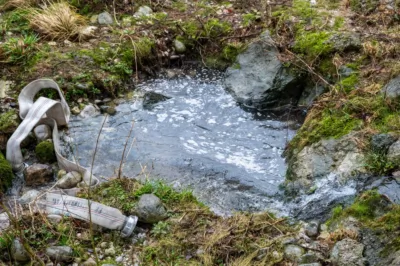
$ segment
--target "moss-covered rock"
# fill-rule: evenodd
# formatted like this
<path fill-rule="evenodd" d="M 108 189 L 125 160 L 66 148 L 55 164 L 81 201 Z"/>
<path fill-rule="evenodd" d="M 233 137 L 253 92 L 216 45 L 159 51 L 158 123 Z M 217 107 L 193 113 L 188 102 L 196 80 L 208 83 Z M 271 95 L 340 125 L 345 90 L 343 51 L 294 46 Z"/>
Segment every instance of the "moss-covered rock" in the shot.
<path fill-rule="evenodd" d="M 56 157 L 53 143 L 49 141 L 43 141 L 36 146 L 35 151 L 36 155 L 38 159 L 41 163 L 52 163 L 56 161 Z"/>
<path fill-rule="evenodd" d="M 8 138 L 15 130 L 18 127 L 19 123 L 19 118 L 15 110 L 10 110 L 10 111 L 0 114 L 0 149 L 5 151 L 8 139 Z"/>
<path fill-rule="evenodd" d="M 0 193 L 5 191 L 5 190 L 11 186 L 14 175 L 13 176 L 12 168 L 11 164 L 6 160 L 2 153 L 0 153 Z"/>

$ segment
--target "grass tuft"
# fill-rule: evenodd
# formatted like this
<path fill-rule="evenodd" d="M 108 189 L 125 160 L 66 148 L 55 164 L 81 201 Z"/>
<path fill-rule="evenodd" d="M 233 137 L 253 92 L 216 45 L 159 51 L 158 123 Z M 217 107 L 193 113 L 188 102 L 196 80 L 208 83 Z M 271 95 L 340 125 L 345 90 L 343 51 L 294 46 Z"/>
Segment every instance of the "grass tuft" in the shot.
<path fill-rule="evenodd" d="M 63 2 L 58 3 L 51 3 L 47 6 L 42 9 L 31 9 L 28 19 L 32 28 L 49 39 L 56 40 L 80 40 L 86 37 L 82 30 L 87 26 L 86 21 L 81 15 L 77 14 L 73 8 L 67 3 Z"/>

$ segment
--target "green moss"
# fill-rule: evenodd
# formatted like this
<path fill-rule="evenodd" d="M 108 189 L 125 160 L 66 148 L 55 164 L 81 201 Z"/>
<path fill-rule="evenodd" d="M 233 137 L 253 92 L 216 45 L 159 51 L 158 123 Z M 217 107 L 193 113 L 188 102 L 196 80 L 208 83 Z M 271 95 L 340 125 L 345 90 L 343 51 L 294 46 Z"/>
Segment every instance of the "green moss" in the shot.
<path fill-rule="evenodd" d="M 303 54 L 310 59 L 314 59 L 318 57 L 327 55 L 333 51 L 333 48 L 331 44 L 327 43 L 331 35 L 330 33 L 322 31 L 321 32 L 317 32 L 297 31 L 296 38 L 294 48 L 296 52 Z"/>
<path fill-rule="evenodd" d="M 336 17 L 334 23 L 333 28 L 334 30 L 338 30 L 343 27 L 345 21 L 343 17 Z"/>
<path fill-rule="evenodd" d="M 305 146 L 310 144 L 315 143 L 322 139 L 335 138 L 339 138 L 349 133 L 353 130 L 359 128 L 362 124 L 362 120 L 358 119 L 353 116 L 343 112 L 336 110 L 331 111 L 328 109 L 323 111 L 321 115 L 307 120 L 290 143 L 289 146 L 291 150 L 296 150 L 298 153 Z"/>
<path fill-rule="evenodd" d="M 244 49 L 244 45 L 241 43 L 228 43 L 223 49 L 222 53 L 223 57 L 228 63 L 232 63 L 235 62 L 236 58 Z"/>
<path fill-rule="evenodd" d="M 378 1 L 380 0 L 367 0 L 363 1 L 357 0 L 350 0 L 350 6 L 353 11 L 358 12 L 367 13 L 372 11 L 378 7 L 380 2 Z"/>
<path fill-rule="evenodd" d="M 359 77 L 358 74 L 351 74 L 350 76 L 343 79 L 339 81 L 339 85 L 342 90 L 347 93 L 355 89 L 356 85 L 359 81 Z"/>
<path fill-rule="evenodd" d="M 15 110 L 11 110 L 0 114 L 0 133 L 13 133 L 14 130 L 18 127 L 19 123 L 19 118 Z"/>
<path fill-rule="evenodd" d="M 211 38 L 216 38 L 221 37 L 226 35 L 232 31 L 232 29 L 231 25 L 227 22 L 214 18 L 212 18 L 207 21 L 204 25 L 204 31 L 203 33 L 204 37 Z"/>
<path fill-rule="evenodd" d="M 0 153 L 0 193 L 3 192 L 4 192 L 12 185 L 12 181 L 14 177 L 11 164 L 5 159 L 2 153 Z"/>
<path fill-rule="evenodd" d="M 49 141 L 43 141 L 36 146 L 35 151 L 37 157 L 40 162 L 45 163 L 52 163 L 56 161 L 56 157 L 53 143 Z"/>

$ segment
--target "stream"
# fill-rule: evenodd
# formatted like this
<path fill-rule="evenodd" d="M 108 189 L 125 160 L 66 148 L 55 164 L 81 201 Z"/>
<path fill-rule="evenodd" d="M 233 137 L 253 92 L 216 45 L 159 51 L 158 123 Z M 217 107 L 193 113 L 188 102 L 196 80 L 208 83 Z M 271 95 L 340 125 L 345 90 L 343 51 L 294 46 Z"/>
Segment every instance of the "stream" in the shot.
<path fill-rule="evenodd" d="M 150 179 L 163 179 L 177 189 L 192 189 L 195 196 L 218 214 L 226 215 L 236 211 L 262 211 L 267 209 L 280 215 L 310 218 L 323 214 L 339 203 L 352 198 L 358 190 L 356 182 L 351 182 L 344 186 L 337 184 L 328 177 L 319 181 L 318 188 L 313 194 L 300 196 L 293 201 L 288 200 L 280 186 L 285 180 L 286 165 L 282 154 L 286 145 L 295 134 L 300 125 L 299 119 L 287 115 L 279 117 L 272 114 L 247 112 L 239 106 L 231 95 L 224 90 L 222 73 L 201 69 L 191 76 L 187 75 L 170 79 L 163 76 L 141 83 L 136 91 L 134 99 L 122 101 L 116 108 L 117 114 L 107 117 L 102 130 L 101 126 L 105 118 L 102 114 L 87 118 L 73 116 L 62 138 L 65 153 L 69 159 L 78 160 L 81 165 L 88 167 L 92 166 L 93 154 L 96 149 L 93 172 L 98 177 L 106 179 L 117 175 L 124 150 L 126 155 L 122 167 L 122 172 L 124 176 L 141 180 Z M 101 133 L 96 150 L 97 137 L 101 128 Z M 132 127 L 134 121 L 131 137 L 127 140 Z"/>

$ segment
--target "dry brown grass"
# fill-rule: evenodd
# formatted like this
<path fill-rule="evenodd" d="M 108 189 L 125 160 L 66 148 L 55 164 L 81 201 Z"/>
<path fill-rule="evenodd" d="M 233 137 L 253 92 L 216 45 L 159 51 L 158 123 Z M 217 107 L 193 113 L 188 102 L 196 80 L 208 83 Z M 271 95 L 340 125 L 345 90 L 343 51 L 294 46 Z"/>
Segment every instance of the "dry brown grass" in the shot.
<path fill-rule="evenodd" d="M 7 10 L 17 8 L 25 8 L 33 6 L 38 3 L 38 0 L 7 0 L 4 5 L 0 6 L 0 10 Z"/>
<path fill-rule="evenodd" d="M 69 4 L 65 2 L 60 2 L 58 3 L 50 3 L 41 9 L 31 9 L 31 11 L 28 19 L 29 19 L 31 27 L 41 34 L 46 38 L 54 40 L 80 40 L 87 36 L 82 32 L 87 26 L 86 20 L 81 15 L 77 14 L 73 8 Z"/>

